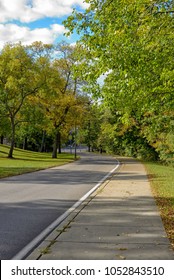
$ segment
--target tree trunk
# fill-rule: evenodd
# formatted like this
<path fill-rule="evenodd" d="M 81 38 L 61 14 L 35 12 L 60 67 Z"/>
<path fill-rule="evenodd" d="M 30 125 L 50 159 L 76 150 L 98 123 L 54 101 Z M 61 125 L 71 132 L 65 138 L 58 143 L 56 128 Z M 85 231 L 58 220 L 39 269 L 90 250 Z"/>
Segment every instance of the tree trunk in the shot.
<path fill-rule="evenodd" d="M 40 152 L 44 152 L 45 150 L 45 142 L 46 132 L 44 129 L 42 136 L 42 142 L 41 143 Z"/>
<path fill-rule="evenodd" d="M 62 133 L 58 132 L 58 153 L 61 154 L 61 134 Z"/>
<path fill-rule="evenodd" d="M 57 158 L 57 154 L 58 148 L 59 144 L 58 146 L 59 142 L 59 131 L 56 131 L 56 132 L 53 145 L 53 149 L 52 158 Z"/>
<path fill-rule="evenodd" d="M 12 124 L 12 131 L 11 144 L 8 156 L 8 158 L 13 158 L 13 152 L 15 144 L 15 125 L 13 121 L 12 122 L 11 126 Z"/>
<path fill-rule="evenodd" d="M 26 150 L 27 150 L 28 146 L 28 141 L 27 137 L 25 137 L 23 143 L 23 149 Z"/>
<path fill-rule="evenodd" d="M 3 144 L 4 136 L 2 134 L 0 138 L 0 143 Z"/>
<path fill-rule="evenodd" d="M 88 126 L 88 152 L 92 151 L 91 150 L 91 124 L 89 119 Z"/>

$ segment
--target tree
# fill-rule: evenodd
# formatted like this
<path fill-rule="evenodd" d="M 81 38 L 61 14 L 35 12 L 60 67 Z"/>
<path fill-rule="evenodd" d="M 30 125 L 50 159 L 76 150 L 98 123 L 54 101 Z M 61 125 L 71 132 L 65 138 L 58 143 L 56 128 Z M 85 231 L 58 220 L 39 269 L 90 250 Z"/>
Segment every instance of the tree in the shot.
<path fill-rule="evenodd" d="M 0 99 L 1 105 L 4 111 L 4 115 L 10 120 L 11 126 L 11 145 L 8 157 L 11 158 L 13 157 L 13 151 L 15 143 L 15 131 L 16 127 L 21 121 L 21 117 L 20 113 L 22 108 L 25 104 L 27 97 L 36 93 L 38 89 L 38 82 L 35 77 L 34 72 L 35 69 L 33 61 L 29 54 L 26 51 L 24 47 L 20 44 L 13 45 L 7 44 L 3 49 L 0 55 Z"/>
<path fill-rule="evenodd" d="M 53 153 L 52 157 L 54 158 L 57 157 L 57 148 L 61 154 L 61 131 L 66 124 L 71 122 L 71 117 L 73 121 L 76 117 L 76 113 L 80 107 L 79 102 L 80 99 L 78 95 L 80 91 L 79 87 L 82 85 L 82 81 L 76 74 L 75 70 L 75 66 L 77 62 L 77 58 L 78 46 L 71 46 L 65 42 L 61 42 L 61 43 L 54 47 L 57 55 L 52 64 L 52 69 L 57 77 L 53 79 L 54 85 L 51 85 L 51 87 L 54 91 L 53 95 L 55 95 L 55 101 L 54 106 L 47 108 L 47 114 L 49 115 L 49 119 L 52 120 L 54 128 L 54 138 Z M 74 116 L 71 115 L 72 111 L 74 111 Z"/>
<path fill-rule="evenodd" d="M 59 152 L 61 152 L 60 141 L 60 136 L 61 130 L 63 126 L 66 121 L 66 117 L 68 113 L 70 108 L 74 103 L 75 97 L 71 90 L 67 87 L 70 85 L 66 85 L 66 82 L 59 72 L 59 68 L 56 60 L 54 61 L 49 61 L 47 68 L 46 74 L 45 85 L 39 92 L 35 99 L 35 103 L 40 107 L 42 111 L 46 121 L 44 123 L 43 129 L 47 131 L 52 132 L 54 139 L 53 148 L 53 152 L 52 157 L 57 159 L 57 151 L 59 148 Z"/>
<path fill-rule="evenodd" d="M 158 153 L 163 149 L 161 144 L 167 141 L 171 132 L 171 121 L 173 121 L 174 96 L 173 85 L 173 66 L 174 60 L 173 41 L 174 37 L 173 32 L 173 17 L 174 5 L 173 1 L 155 1 L 151 0 L 143 1 L 138 0 L 130 1 L 128 0 L 124 1 L 112 0 L 100 1 L 88 0 L 89 8 L 84 12 L 74 11 L 65 23 L 65 26 L 69 28 L 71 34 L 75 29 L 81 36 L 80 41 L 83 47 L 86 58 L 87 67 L 82 63 L 83 72 L 86 74 L 87 81 L 91 83 L 91 87 L 109 108 L 114 116 L 117 129 L 117 138 L 120 133 L 117 128 L 124 126 L 124 134 L 130 137 L 130 132 L 134 134 L 134 143 L 138 147 L 143 139 L 146 147 L 150 146 L 155 148 Z M 154 145 L 156 134 L 154 133 L 153 137 L 149 137 L 147 132 L 149 127 L 154 123 L 156 118 L 161 122 L 161 114 L 168 116 L 168 121 L 166 124 L 168 128 L 161 138 L 160 143 L 158 147 Z M 101 76 L 101 73 L 105 75 L 104 85 L 96 92 L 97 79 Z M 163 125 L 160 128 L 162 134 Z M 150 116 L 151 122 L 148 121 Z"/>
<path fill-rule="evenodd" d="M 86 109 L 85 115 L 82 127 L 82 131 L 84 139 L 83 141 L 87 144 L 88 148 L 88 152 L 94 151 L 95 150 L 99 150 L 99 148 L 102 144 L 99 142 L 99 138 L 101 133 L 102 113 L 99 106 L 93 102 L 93 101 L 88 98 L 88 100 L 86 103 L 85 109 Z"/>
<path fill-rule="evenodd" d="M 21 45 L 21 43 L 15 44 L 7 44 L 1 52 L 0 57 L 0 100 L 2 108 L 3 108 L 4 116 L 10 120 L 11 126 L 11 145 L 8 157 L 11 158 L 13 157 L 13 152 L 15 141 L 16 128 L 20 123 L 24 122 L 28 122 L 30 118 L 27 115 L 32 97 L 36 96 L 39 90 L 44 86 L 46 81 L 47 71 L 47 66 L 49 59 L 49 54 L 51 47 L 50 45 L 44 45 L 40 42 L 36 42 L 30 46 L 26 47 Z"/>

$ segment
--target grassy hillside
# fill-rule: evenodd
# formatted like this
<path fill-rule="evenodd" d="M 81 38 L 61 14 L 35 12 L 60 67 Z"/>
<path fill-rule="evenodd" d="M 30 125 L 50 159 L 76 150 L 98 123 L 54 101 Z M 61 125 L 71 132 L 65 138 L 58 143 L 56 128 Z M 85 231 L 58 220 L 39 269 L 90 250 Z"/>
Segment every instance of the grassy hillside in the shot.
<path fill-rule="evenodd" d="M 161 164 L 148 162 L 150 163 L 145 163 L 146 168 L 149 175 L 149 177 L 151 184 L 152 190 L 156 199 L 158 207 L 159 207 L 161 214 L 162 219 L 167 233 L 173 247 L 174 249 L 174 167 L 169 166 L 165 166 Z"/>
<path fill-rule="evenodd" d="M 66 154 L 64 153 L 60 154 L 57 159 L 52 159 L 51 157 L 51 153 L 41 153 L 16 149 L 14 151 L 14 159 L 9 159 L 7 158 L 9 149 L 9 147 L 5 145 L 0 145 L 0 178 L 16 175 L 24 173 L 38 170 L 65 164 L 73 161 L 74 159 L 74 155 L 70 154 Z"/>

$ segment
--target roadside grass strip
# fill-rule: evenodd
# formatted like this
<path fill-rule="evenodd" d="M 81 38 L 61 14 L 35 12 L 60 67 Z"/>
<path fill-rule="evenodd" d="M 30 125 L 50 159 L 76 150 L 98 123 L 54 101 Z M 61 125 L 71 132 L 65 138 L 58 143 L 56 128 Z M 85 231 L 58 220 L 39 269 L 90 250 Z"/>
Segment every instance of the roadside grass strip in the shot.
<path fill-rule="evenodd" d="M 166 166 L 159 163 L 151 162 L 144 162 L 145 165 L 151 185 L 153 193 L 160 211 L 161 216 L 167 234 L 173 248 L 174 250 L 174 167 L 170 166 Z"/>

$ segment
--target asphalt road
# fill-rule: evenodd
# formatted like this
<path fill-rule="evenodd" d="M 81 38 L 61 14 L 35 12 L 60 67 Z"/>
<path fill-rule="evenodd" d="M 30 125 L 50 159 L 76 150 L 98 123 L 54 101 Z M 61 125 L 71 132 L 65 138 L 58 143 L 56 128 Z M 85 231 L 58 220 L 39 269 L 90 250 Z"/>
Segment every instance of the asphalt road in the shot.
<path fill-rule="evenodd" d="M 46 228 L 52 223 L 76 202 L 96 185 L 101 179 L 117 165 L 117 161 L 112 157 L 87 153 L 82 155 L 81 159 L 73 163 L 58 167 L 17 176 L 15 176 L 0 180 L 0 259 L 11 259 Z"/>

